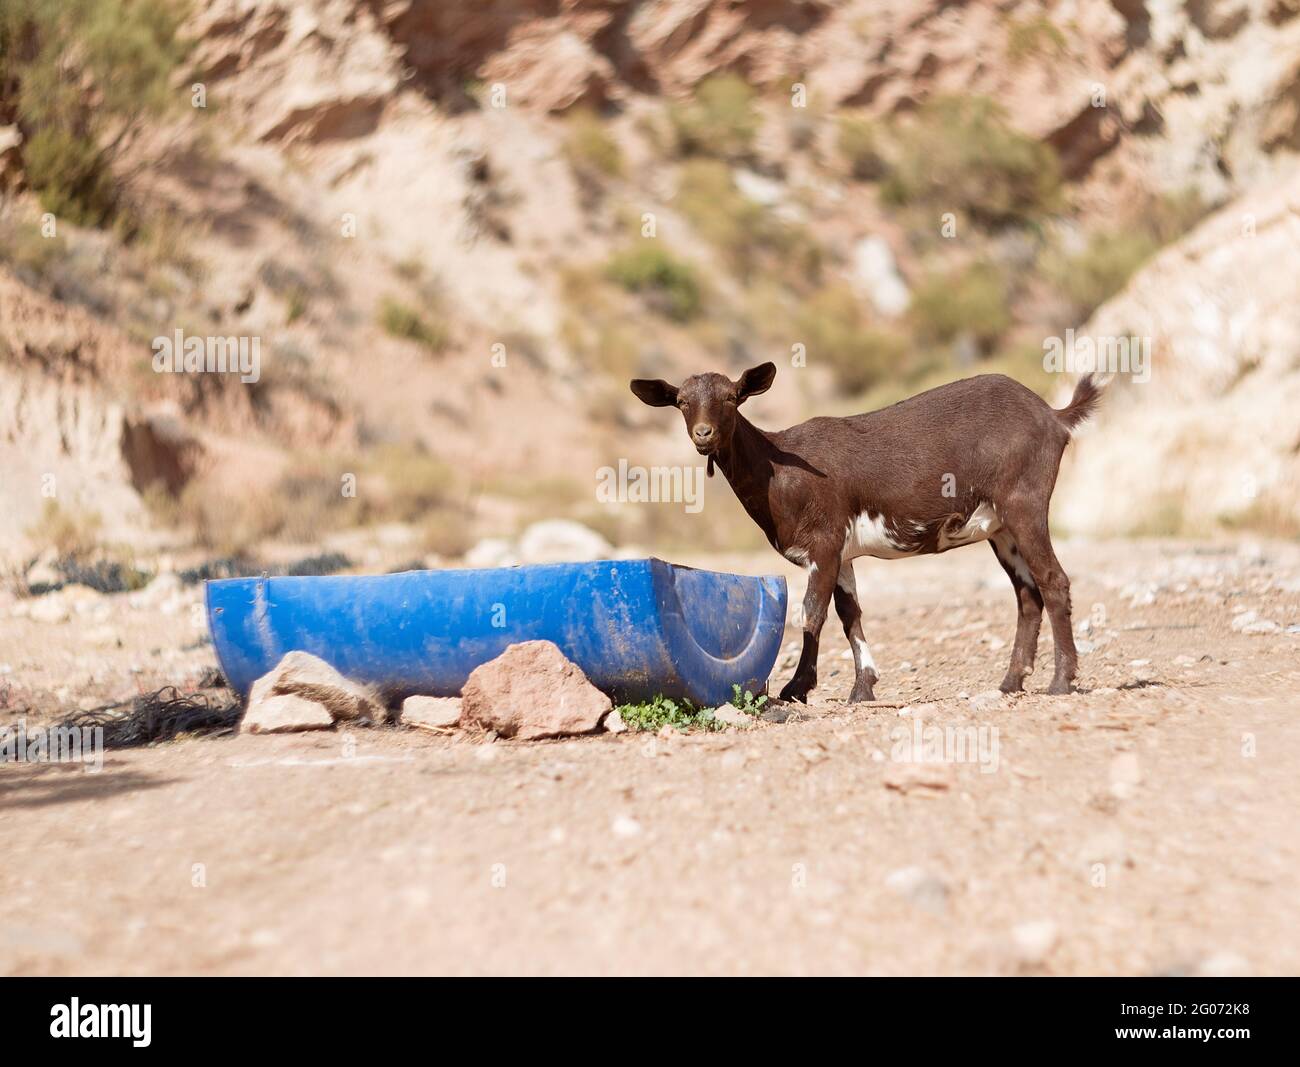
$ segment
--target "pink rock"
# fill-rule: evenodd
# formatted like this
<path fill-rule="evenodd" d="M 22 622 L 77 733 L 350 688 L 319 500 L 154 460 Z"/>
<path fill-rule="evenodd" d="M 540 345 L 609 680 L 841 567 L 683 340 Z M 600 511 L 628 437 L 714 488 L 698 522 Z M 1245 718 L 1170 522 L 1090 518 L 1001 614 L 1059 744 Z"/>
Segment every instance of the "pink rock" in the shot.
<path fill-rule="evenodd" d="M 613 705 L 608 697 L 589 683 L 581 669 L 565 658 L 556 645 L 548 641 L 529 641 L 511 645 L 499 657 L 473 670 L 463 690 L 460 725 L 493 730 L 501 737 L 516 737 L 524 740 L 594 732 Z"/>

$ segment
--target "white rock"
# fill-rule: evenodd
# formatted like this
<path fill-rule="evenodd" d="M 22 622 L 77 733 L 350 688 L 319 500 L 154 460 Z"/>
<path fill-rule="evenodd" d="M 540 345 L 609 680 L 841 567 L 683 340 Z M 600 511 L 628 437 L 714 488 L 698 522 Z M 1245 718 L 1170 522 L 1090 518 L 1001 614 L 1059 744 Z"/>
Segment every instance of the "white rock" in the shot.
<path fill-rule="evenodd" d="M 464 555 L 464 563 L 471 568 L 487 568 L 517 566 L 520 562 L 515 546 L 504 538 L 486 538 L 478 542 Z"/>
<path fill-rule="evenodd" d="M 601 535 L 578 522 L 564 519 L 552 519 L 534 523 L 525 530 L 519 541 L 519 556 L 524 564 L 563 562 L 577 562 L 608 558 L 613 552 L 612 546 Z"/>
<path fill-rule="evenodd" d="M 442 698 L 419 695 L 415 695 L 405 699 L 402 705 L 400 720 L 402 724 L 422 729 L 440 730 L 457 726 L 461 715 L 462 703 L 459 698 L 451 697 Z"/>
<path fill-rule="evenodd" d="M 854 283 L 870 300 L 879 314 L 891 317 L 902 314 L 910 305 L 910 291 L 898 271 L 893 253 L 888 243 L 881 237 L 873 235 L 862 238 L 854 247 L 851 274 Z"/>
<path fill-rule="evenodd" d="M 1137 754 L 1133 752 L 1121 752 L 1112 759 L 1110 770 L 1110 787 L 1113 794 L 1121 799 L 1125 799 L 1133 795 L 1142 780 L 1140 764 Z"/>
<path fill-rule="evenodd" d="M 249 699 L 250 706 L 260 700 L 273 695 L 291 693 L 323 705 L 336 720 L 361 720 L 376 723 L 383 722 L 387 718 L 385 708 L 368 690 L 346 678 L 333 667 L 319 658 L 302 651 L 291 651 L 285 655 L 271 672 L 254 682 Z"/>
<path fill-rule="evenodd" d="M 614 709 L 604 718 L 603 723 L 604 730 L 609 733 L 616 734 L 620 734 L 625 732 L 629 729 L 624 722 L 618 710 Z"/>
<path fill-rule="evenodd" d="M 936 912 L 943 911 L 947 904 L 948 889 L 945 883 L 934 874 L 918 866 L 896 869 L 884 879 L 887 888 L 924 909 Z"/>
<path fill-rule="evenodd" d="M 335 723 L 329 712 L 323 705 L 292 694 L 269 694 L 251 702 L 241 721 L 241 731 L 254 734 L 296 732 L 314 730 L 331 729 Z"/>
<path fill-rule="evenodd" d="M 755 717 L 744 712 L 728 702 L 714 709 L 715 718 L 731 727 L 747 728 L 754 725 Z"/>
<path fill-rule="evenodd" d="M 611 829 L 616 836 L 623 837 L 633 837 L 639 835 L 642 831 L 641 823 L 628 816 L 619 816 L 614 819 Z"/>
<path fill-rule="evenodd" d="M 1038 920 L 1019 924 L 1012 929 L 1012 940 L 1017 957 L 1024 963 L 1033 965 L 1042 963 L 1055 947 L 1059 938 L 1059 931 L 1056 923 L 1051 920 Z"/>

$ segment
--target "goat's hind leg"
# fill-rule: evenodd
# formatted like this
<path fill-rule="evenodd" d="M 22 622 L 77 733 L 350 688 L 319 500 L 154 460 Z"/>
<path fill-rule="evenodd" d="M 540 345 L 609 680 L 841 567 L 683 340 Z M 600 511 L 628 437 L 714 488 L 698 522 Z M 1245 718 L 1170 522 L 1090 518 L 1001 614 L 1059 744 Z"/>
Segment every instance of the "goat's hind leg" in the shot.
<path fill-rule="evenodd" d="M 1049 534 L 1046 504 L 1040 508 L 1004 515 L 1007 531 L 1012 536 L 1040 594 L 1051 624 L 1055 651 L 1055 672 L 1046 693 L 1053 695 L 1068 694 L 1077 671 L 1077 656 L 1072 629 L 1069 579 L 1056 557 Z"/>
<path fill-rule="evenodd" d="M 1000 686 L 1001 691 L 1007 693 L 1023 691 L 1024 678 L 1033 672 L 1044 604 L 1030 571 L 1013 538 L 1005 531 L 1001 531 L 989 541 L 994 553 L 1010 580 L 1017 599 L 1018 612 L 1016 633 L 1008 671 Z"/>
<path fill-rule="evenodd" d="M 875 664 L 865 640 L 861 624 L 861 610 L 856 591 L 856 584 L 852 561 L 845 561 L 841 563 L 834 594 L 834 603 L 852 650 L 855 667 L 855 680 L 849 700 L 850 704 L 875 701 L 873 687 L 879 676 Z"/>

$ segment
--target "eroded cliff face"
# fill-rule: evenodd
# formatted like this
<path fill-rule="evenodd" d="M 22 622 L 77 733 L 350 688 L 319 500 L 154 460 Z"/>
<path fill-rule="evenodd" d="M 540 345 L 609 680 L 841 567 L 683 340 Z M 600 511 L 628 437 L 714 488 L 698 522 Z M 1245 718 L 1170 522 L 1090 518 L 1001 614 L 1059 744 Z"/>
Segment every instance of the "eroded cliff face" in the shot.
<path fill-rule="evenodd" d="M 1300 245 L 1300 180 L 1294 179 L 1237 199 L 1142 269 L 1123 293 L 1099 309 L 1081 333 L 1097 339 L 1139 339 L 1150 344 L 1150 380 L 1142 383 L 1123 373 L 1115 379 L 1093 429 L 1080 435 L 1066 464 L 1054 515 L 1070 531 L 1109 534 L 1209 531 L 1220 525 L 1253 527 L 1277 534 L 1300 526 L 1300 306 L 1292 272 L 1284 267 Z"/>
<path fill-rule="evenodd" d="M 865 304 L 873 299 L 855 273 L 865 239 L 895 291 L 930 270 L 906 245 L 890 208 L 850 183 L 833 156 L 837 115 L 903 118 L 934 94 L 977 93 L 995 99 L 1018 130 L 1051 144 L 1061 157 L 1075 226 L 1105 225 L 1140 193 L 1197 188 L 1220 212 L 1154 262 L 1092 320 L 1091 330 L 1147 329 L 1155 340 L 1155 374 L 1147 386 L 1119 386 L 1094 434 L 1074 449 L 1058 519 L 1077 532 L 1137 530 L 1177 495 L 1189 511 L 1232 516 L 1294 506 L 1295 468 L 1281 400 L 1293 397 L 1295 319 L 1284 289 L 1297 255 L 1288 189 L 1300 141 L 1300 5 L 1287 0 L 1191 3 L 1090 0 L 1053 4 L 927 0 L 312 0 L 199 0 L 191 22 L 193 73 L 209 108 L 159 130 L 140 147 L 144 195 L 182 218 L 201 269 L 192 279 L 123 269 L 118 253 L 103 252 L 94 301 L 0 270 L 5 344 L 0 442 L 23 481 L 55 467 L 82 486 L 89 506 L 139 533 L 150 526 L 138 486 L 212 476 L 263 487 L 294 452 L 347 452 L 376 441 L 409 441 L 486 480 L 527 461 L 540 480 L 641 453 L 689 462 L 671 428 L 618 405 L 628 371 L 683 372 L 740 358 L 725 335 L 628 317 L 632 345 L 613 328 L 632 305 L 594 315 L 588 279 L 649 212 L 680 253 L 701 264 L 711 292 L 762 303 L 678 205 L 679 165 L 660 154 L 652 135 L 670 102 L 688 100 L 703 78 L 733 72 L 763 91 L 753 159 L 731 169 L 744 196 L 779 217 L 797 220 L 824 246 L 831 282 L 850 281 Z M 150 338 L 184 323 L 205 333 L 260 336 L 267 380 L 256 390 L 209 382 L 161 381 L 148 370 Z M 573 113 L 594 108 L 624 156 L 623 175 L 594 194 L 567 154 Z M 765 399 L 759 416 L 775 425 L 843 402 L 815 372 L 797 387 Z M 395 299 L 436 321 L 442 336 L 435 357 L 380 326 L 384 306 Z M 600 350 L 619 342 L 636 351 L 597 368 L 584 361 L 574 337 L 587 330 Z M 13 543 L 40 510 L 41 499 L 25 494 L 0 535 Z M 1263 504 L 1239 496 L 1234 455 L 1247 456 Z M 797 145 L 789 104 L 792 85 L 807 92 Z M 0 163 L 13 171 L 12 131 L 0 130 Z M 507 374 L 492 362 L 499 344 L 509 354 Z M 1257 216 L 1254 237 L 1239 232 L 1243 215 Z"/>

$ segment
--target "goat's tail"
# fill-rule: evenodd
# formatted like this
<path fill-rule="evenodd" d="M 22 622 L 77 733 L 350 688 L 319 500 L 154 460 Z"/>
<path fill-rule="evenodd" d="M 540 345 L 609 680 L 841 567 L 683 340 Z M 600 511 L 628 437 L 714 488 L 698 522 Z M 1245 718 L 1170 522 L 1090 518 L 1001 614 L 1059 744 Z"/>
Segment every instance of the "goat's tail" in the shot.
<path fill-rule="evenodd" d="M 1070 402 L 1066 407 L 1055 412 L 1057 416 L 1069 432 L 1073 433 L 1077 426 L 1093 415 L 1102 397 L 1104 385 L 1095 374 L 1090 373 L 1083 376 L 1077 384 Z"/>

